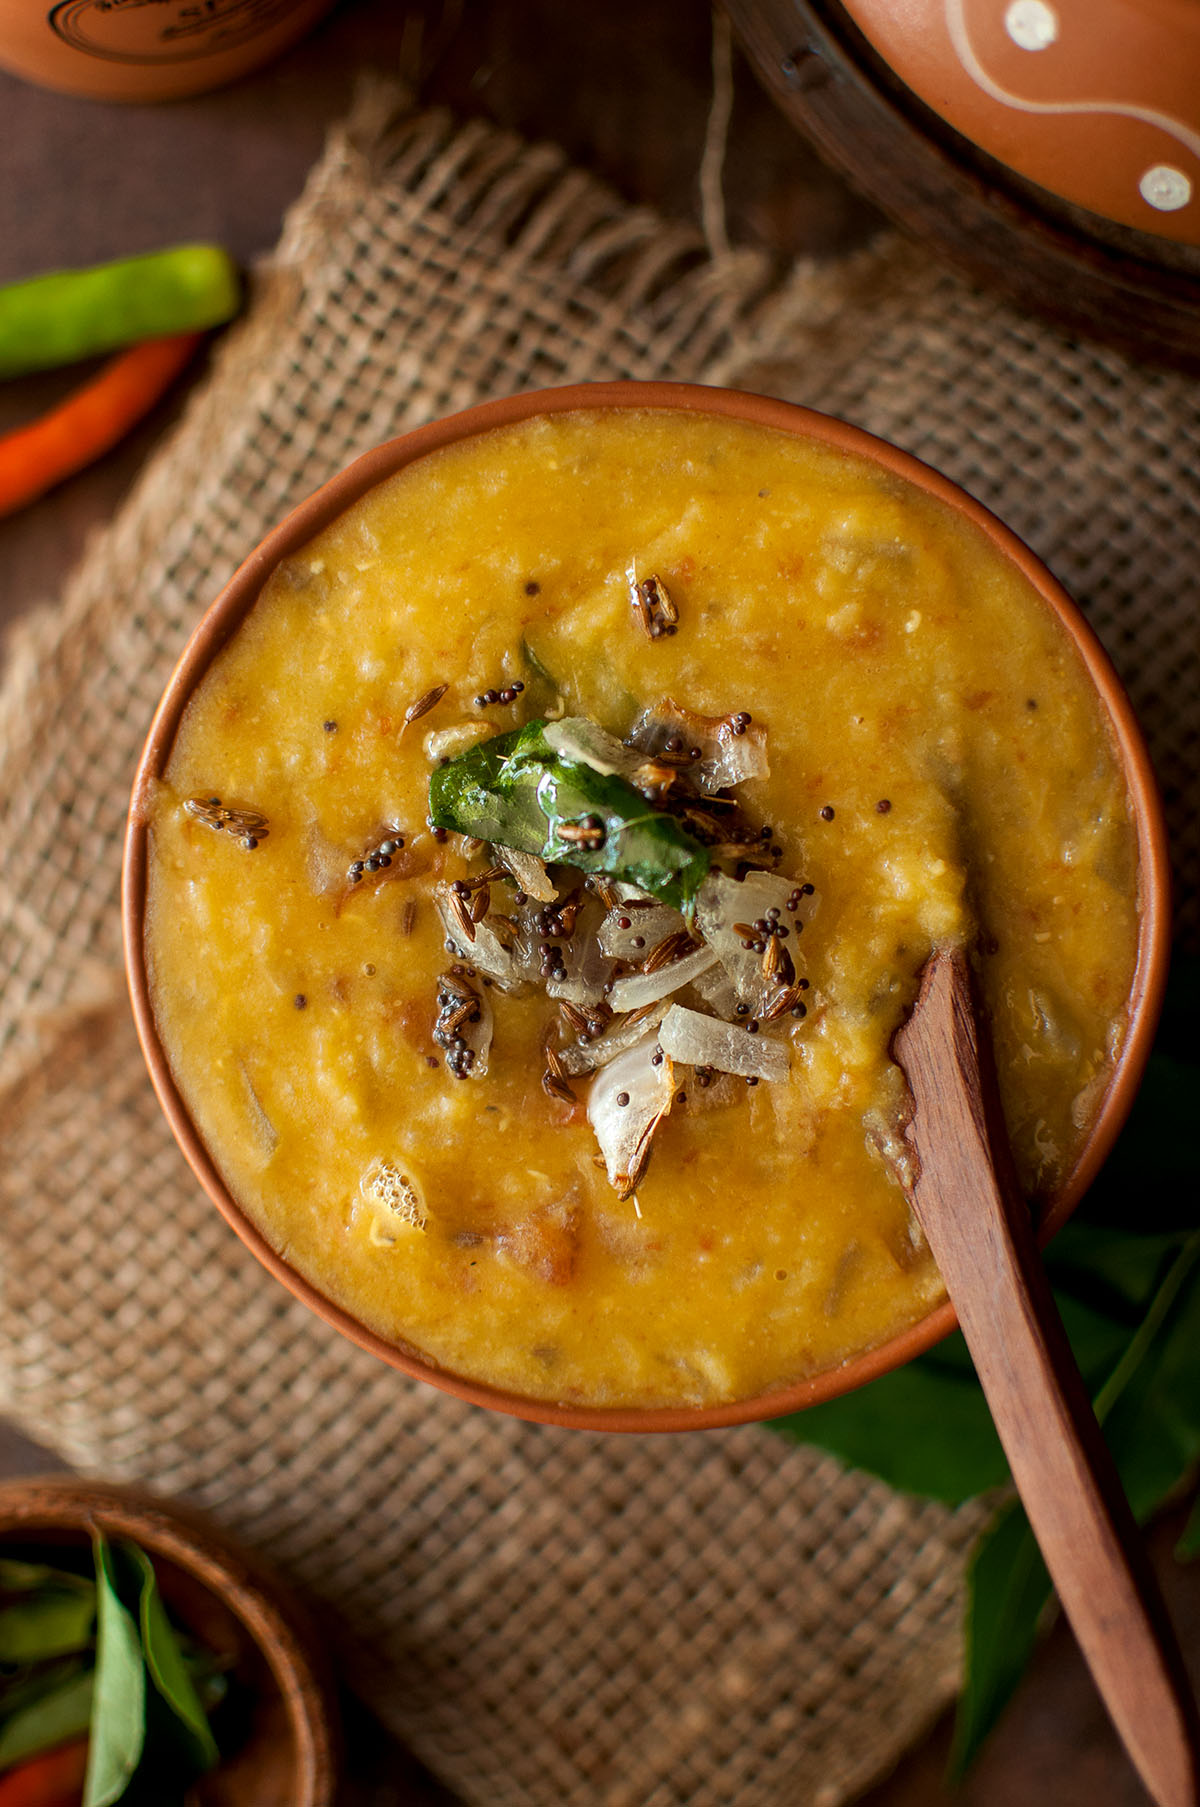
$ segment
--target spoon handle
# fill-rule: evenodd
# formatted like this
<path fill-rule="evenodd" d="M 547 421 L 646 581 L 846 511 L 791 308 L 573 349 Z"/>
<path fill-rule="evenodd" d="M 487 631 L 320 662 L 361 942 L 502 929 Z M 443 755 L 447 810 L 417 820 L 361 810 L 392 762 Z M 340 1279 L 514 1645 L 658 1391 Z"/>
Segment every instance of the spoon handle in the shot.
<path fill-rule="evenodd" d="M 1108 1712 L 1142 1780 L 1159 1807 L 1197 1807 L 1198 1742 L 1195 1711 L 1178 1645 L 1116 1470 L 1099 1430 L 1046 1279 L 1026 1203 L 1019 1195 L 993 1085 L 980 1083 L 980 1040 L 965 955 L 937 953 L 926 966 L 917 1008 L 895 1039 L 895 1054 L 907 1075 L 916 1110 L 907 1134 L 918 1166 L 911 1202 L 949 1293 L 1027 1514 L 1058 1594 Z"/>

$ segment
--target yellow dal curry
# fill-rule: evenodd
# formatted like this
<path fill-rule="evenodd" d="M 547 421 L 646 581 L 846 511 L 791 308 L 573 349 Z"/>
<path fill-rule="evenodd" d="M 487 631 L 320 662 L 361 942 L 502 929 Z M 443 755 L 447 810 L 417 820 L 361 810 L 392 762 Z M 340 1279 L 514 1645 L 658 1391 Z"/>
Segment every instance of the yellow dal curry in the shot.
<path fill-rule="evenodd" d="M 1138 931 L 1134 829 L 1110 734 L 1077 652 L 1046 606 L 979 533 L 941 504 L 852 456 L 761 428 L 670 412 L 564 413 L 491 433 L 426 457 L 375 489 L 279 570 L 192 698 L 153 807 L 146 947 L 157 1021 L 179 1088 L 233 1195 L 286 1260 L 364 1324 L 455 1372 L 540 1399 L 607 1405 L 728 1402 L 830 1367 L 923 1317 L 942 1293 L 896 1174 L 904 1085 L 887 1051 L 933 945 L 968 940 L 991 1011 L 1005 1110 L 1022 1182 L 1031 1195 L 1051 1192 L 1071 1169 L 1123 1034 Z M 586 1114 L 590 1078 L 546 1076 L 569 1032 L 542 984 L 486 991 L 494 1020 L 488 1070 L 458 1076 L 435 1030 L 439 977 L 452 965 L 480 986 L 464 936 L 451 949 L 433 888 L 494 866 L 494 852 L 427 825 L 429 775 L 442 759 L 535 717 L 585 718 L 621 738 L 666 699 L 703 717 L 751 716 L 770 770 L 736 786 L 742 817 L 768 830 L 765 863 L 808 890 L 789 939 L 794 1007 L 760 1029 L 788 1055 L 784 1079 L 754 1083 L 675 1064 L 677 1092 L 634 1187 L 613 1187 Z M 679 615 L 676 631 L 649 636 L 636 587 L 651 573 Z M 496 908 L 514 909 L 512 884 L 492 883 Z M 697 989 L 668 1002 L 710 1009 Z"/>

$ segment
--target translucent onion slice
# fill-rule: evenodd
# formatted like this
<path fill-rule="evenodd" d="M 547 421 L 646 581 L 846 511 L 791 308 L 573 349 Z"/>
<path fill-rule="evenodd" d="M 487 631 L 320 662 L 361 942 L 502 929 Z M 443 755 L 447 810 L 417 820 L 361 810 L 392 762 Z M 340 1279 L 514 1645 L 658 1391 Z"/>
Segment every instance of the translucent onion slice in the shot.
<path fill-rule="evenodd" d="M 736 714 L 708 717 L 666 699 L 640 718 L 630 739 L 634 745 L 652 755 L 662 754 L 671 738 L 680 736 L 688 748 L 699 746 L 703 757 L 686 767 L 700 792 L 710 795 L 748 779 L 770 776 L 765 729 L 752 721 L 738 730 Z"/>
<path fill-rule="evenodd" d="M 732 981 L 722 965 L 718 963 L 693 981 L 694 989 L 707 1005 L 710 1013 L 724 1020 L 732 1022 L 747 1016 L 748 1012 L 744 1006 L 739 1010 L 742 1001 Z"/>
<path fill-rule="evenodd" d="M 548 980 L 545 987 L 548 995 L 584 1007 L 595 1005 L 605 997 L 612 978 L 613 961 L 602 952 L 598 937 L 603 907 L 587 894 L 575 922 L 572 937 L 560 943 L 566 976 L 563 980 Z"/>
<path fill-rule="evenodd" d="M 484 1077 L 488 1070 L 488 1060 L 494 1032 L 494 1015 L 488 989 L 481 985 L 476 987 L 478 1002 L 478 1018 L 474 1021 L 469 1019 L 460 1024 L 458 1032 L 475 1055 L 475 1060 L 466 1073 L 471 1080 Z"/>
<path fill-rule="evenodd" d="M 606 1065 L 635 1045 L 660 1022 L 667 1006 L 661 1001 L 639 1014 L 632 1023 L 628 1017 L 616 1018 L 603 1035 L 591 1041 L 581 1040 L 560 1051 L 559 1058 L 565 1073 L 570 1077 L 583 1076 Z"/>
<path fill-rule="evenodd" d="M 790 935 L 785 945 L 798 973 L 802 971 L 798 924 L 804 919 L 787 911 L 787 899 L 798 889 L 797 881 L 773 873 L 749 872 L 743 880 L 736 880 L 716 871 L 706 879 L 697 898 L 696 927 L 716 953 L 739 998 L 753 1016 L 766 1015 L 779 995 L 782 980 L 763 973 L 762 955 L 743 946 L 744 937 L 736 933 L 736 924 L 752 925 L 771 909 L 778 909 Z"/>
<path fill-rule="evenodd" d="M 645 762 L 644 752 L 628 747 L 588 718 L 567 717 L 559 721 L 548 723 L 544 730 L 544 739 L 563 760 L 584 764 L 604 775 L 618 775 L 627 778 Z"/>
<path fill-rule="evenodd" d="M 655 1065 L 657 1034 L 652 1030 L 635 1046 L 603 1068 L 592 1082 L 586 1111 L 606 1164 L 608 1179 L 621 1198 L 627 1198 L 638 1184 L 649 1156 L 651 1142 L 658 1125 L 669 1112 L 674 1096 L 674 1072 L 671 1059 L 664 1053 Z"/>
<path fill-rule="evenodd" d="M 318 896 L 330 895 L 344 888 L 350 857 L 324 834 L 315 818 L 304 827 L 302 841 L 306 877 L 311 891 Z"/>
<path fill-rule="evenodd" d="M 445 929 L 448 942 L 456 953 L 479 972 L 490 977 L 506 991 L 522 990 L 531 977 L 527 949 L 519 943 L 511 949 L 485 921 L 472 925 L 473 934 L 469 934 L 454 902 L 450 885 L 442 883 L 434 886 L 435 903 Z"/>
<path fill-rule="evenodd" d="M 658 1043 L 673 1060 L 695 1066 L 708 1066 L 725 1073 L 771 1081 L 781 1081 L 787 1078 L 790 1066 L 789 1053 L 785 1045 L 679 1005 L 673 1005 L 667 1012 L 658 1030 Z"/>
<path fill-rule="evenodd" d="M 682 915 L 669 906 L 657 902 L 650 908 L 623 909 L 619 906 L 610 911 L 600 926 L 598 939 L 602 951 L 611 958 L 634 962 L 641 960 L 657 945 L 669 935 L 687 927 Z"/>
<path fill-rule="evenodd" d="M 426 735 L 422 745 L 426 754 L 432 761 L 454 756 L 490 737 L 496 731 L 490 722 L 476 719 L 471 719 L 433 730 Z"/>
<path fill-rule="evenodd" d="M 494 849 L 499 863 L 503 864 L 516 878 L 519 888 L 539 902 L 552 902 L 557 900 L 558 890 L 550 878 L 545 863 L 535 855 L 497 844 Z"/>
<path fill-rule="evenodd" d="M 659 1001 L 691 982 L 718 962 L 718 954 L 709 947 L 701 947 L 694 953 L 672 962 L 651 974 L 639 973 L 629 975 L 614 981 L 607 1000 L 615 1012 L 631 1011 Z"/>

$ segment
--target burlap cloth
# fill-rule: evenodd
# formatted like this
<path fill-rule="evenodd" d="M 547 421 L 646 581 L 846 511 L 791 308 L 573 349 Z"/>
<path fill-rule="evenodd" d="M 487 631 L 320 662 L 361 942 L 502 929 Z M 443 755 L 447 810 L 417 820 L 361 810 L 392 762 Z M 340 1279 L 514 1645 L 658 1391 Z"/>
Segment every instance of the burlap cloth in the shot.
<path fill-rule="evenodd" d="M 489 395 L 582 379 L 667 376 L 761 388 L 847 416 L 927 457 L 1001 512 L 1085 602 L 1141 705 L 1174 817 L 1187 916 L 1195 906 L 1196 548 L 1200 485 L 1195 384 L 1056 337 L 890 239 L 847 262 L 798 269 L 779 287 L 752 255 L 710 261 L 688 232 L 622 206 L 553 151 L 434 115 L 383 117 L 378 94 L 331 144 L 210 380 L 62 598 L 19 633 L 0 705 L 4 866 L 1 1409 L 81 1468 L 189 1494 L 266 1550 L 329 1607 L 351 1673 L 387 1722 L 470 1803 L 833 1807 L 872 1781 L 925 1726 L 956 1685 L 962 1557 L 975 1519 L 903 1497 L 756 1427 L 674 1439 L 594 1437 L 496 1418 L 408 1382 L 339 1339 L 262 1272 L 200 1195 L 159 1116 L 134 1040 L 122 984 L 117 909 L 119 847 L 131 767 L 166 675 L 204 607 L 263 531 L 326 476 L 376 440 Z"/>

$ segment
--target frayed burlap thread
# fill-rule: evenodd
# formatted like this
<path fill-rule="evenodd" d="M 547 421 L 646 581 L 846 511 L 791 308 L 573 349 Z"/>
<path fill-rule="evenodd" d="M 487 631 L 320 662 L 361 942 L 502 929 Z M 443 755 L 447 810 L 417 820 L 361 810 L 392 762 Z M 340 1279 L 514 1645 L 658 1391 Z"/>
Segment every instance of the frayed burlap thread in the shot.
<path fill-rule="evenodd" d="M 797 269 L 781 288 L 750 253 L 710 259 L 693 233 L 622 205 L 554 151 L 437 114 L 412 114 L 376 87 L 313 174 L 241 326 L 222 343 L 210 377 L 60 601 L 17 634 L 0 709 L 3 835 L 0 1032 L 3 1216 L 0 1408 L 79 1467 L 189 1495 L 269 1553 L 326 1607 L 347 1667 L 380 1714 L 466 1802 L 510 1807 L 838 1807 L 888 1766 L 947 1700 L 958 1678 L 961 1565 L 977 1516 L 910 1499 L 755 1427 L 676 1439 L 595 1437 L 496 1418 L 403 1379 L 337 1337 L 260 1270 L 201 1196 L 161 1120 L 135 1045 L 120 974 L 117 881 L 125 799 L 136 754 L 166 676 L 204 607 L 266 528 L 355 453 L 417 422 L 516 388 L 592 379 L 662 376 L 756 386 L 850 415 L 937 462 L 1014 522 L 1089 605 L 1144 707 L 1180 823 L 1195 737 L 1196 388 L 1055 338 L 889 240 L 845 262 Z M 1195 840 L 1182 839 L 1182 866 L 1194 901 Z"/>

